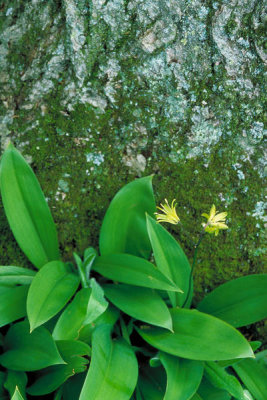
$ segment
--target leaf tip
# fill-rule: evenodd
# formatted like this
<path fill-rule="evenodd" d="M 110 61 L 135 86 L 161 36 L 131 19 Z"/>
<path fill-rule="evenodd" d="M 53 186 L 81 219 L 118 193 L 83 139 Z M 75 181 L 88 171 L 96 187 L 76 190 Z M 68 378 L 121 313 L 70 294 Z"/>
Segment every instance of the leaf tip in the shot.
<path fill-rule="evenodd" d="M 11 143 L 11 139 L 7 144 L 6 146 L 6 150 L 10 150 L 15 148 L 12 142 Z"/>

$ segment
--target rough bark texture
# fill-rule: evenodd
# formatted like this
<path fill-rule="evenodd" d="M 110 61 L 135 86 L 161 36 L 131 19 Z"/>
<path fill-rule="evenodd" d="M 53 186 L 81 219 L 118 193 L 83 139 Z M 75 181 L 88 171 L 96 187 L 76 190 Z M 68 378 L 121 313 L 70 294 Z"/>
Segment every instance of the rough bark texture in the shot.
<path fill-rule="evenodd" d="M 195 239 L 201 227 L 201 212 L 208 212 L 213 202 L 220 211 L 228 210 L 230 229 L 216 238 L 209 236 L 200 250 L 196 276 L 196 289 L 199 294 L 225 280 L 250 273 L 263 271 L 264 238 L 264 208 L 263 179 L 264 174 L 263 73 L 266 57 L 263 46 L 264 32 L 264 2 L 260 0 L 48 0 L 9 0 L 0 2 L 2 17 L 0 25 L 0 76 L 1 152 L 10 138 L 30 162 L 43 188 L 58 227 L 61 248 L 65 259 L 70 259 L 73 250 L 80 252 L 90 245 L 96 246 L 102 218 L 112 197 L 121 186 L 135 177 L 155 173 L 154 186 L 157 200 L 177 198 L 177 213 Z M 0 207 L 0 264 L 29 265 L 14 241 L 3 212 Z M 187 254 L 192 255 L 190 244 L 178 226 L 170 229 L 182 243 Z"/>

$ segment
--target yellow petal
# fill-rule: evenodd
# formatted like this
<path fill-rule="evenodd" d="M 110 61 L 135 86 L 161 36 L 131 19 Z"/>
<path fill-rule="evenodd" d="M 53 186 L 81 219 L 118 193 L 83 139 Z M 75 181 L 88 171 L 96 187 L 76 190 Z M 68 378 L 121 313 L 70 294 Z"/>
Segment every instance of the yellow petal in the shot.
<path fill-rule="evenodd" d="M 216 208 L 214 204 L 213 204 L 211 208 L 210 213 L 209 219 L 213 219 L 214 215 L 215 217 L 216 212 Z"/>

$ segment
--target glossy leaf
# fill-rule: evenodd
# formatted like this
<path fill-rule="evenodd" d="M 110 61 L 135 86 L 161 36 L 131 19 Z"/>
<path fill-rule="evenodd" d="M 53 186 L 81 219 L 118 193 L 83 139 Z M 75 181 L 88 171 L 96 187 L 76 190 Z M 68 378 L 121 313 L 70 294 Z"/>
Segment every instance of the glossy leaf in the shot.
<path fill-rule="evenodd" d="M 143 400 L 164 400 L 164 394 L 166 390 L 166 373 L 162 367 L 152 368 L 146 366 L 141 368 L 140 367 L 140 372 L 138 380 L 138 385 L 135 391 L 139 394 L 139 398 Z"/>
<path fill-rule="evenodd" d="M 91 293 L 91 288 L 83 288 L 77 293 L 72 301 L 61 314 L 56 324 L 52 335 L 55 340 L 65 340 L 76 339 L 79 337 L 79 333 L 82 328 L 84 324 L 85 318 L 87 313 L 88 305 Z"/>
<path fill-rule="evenodd" d="M 103 221 L 100 234 L 100 251 L 101 255 L 117 253 L 127 253 L 141 257 L 148 258 L 151 252 L 151 247 L 147 232 L 145 214 L 146 212 L 151 215 L 155 212 L 155 203 L 152 186 L 152 176 L 137 179 L 123 187 L 115 196 L 110 204 Z"/>
<path fill-rule="evenodd" d="M 38 181 L 30 167 L 18 151 L 10 143 L 7 149 L 2 156 L 0 167 L 0 185 L 2 198 L 5 211 L 9 224 L 17 242 L 30 261 L 38 268 L 53 260 L 57 260 L 60 258 L 58 244 L 56 229 L 48 206 Z"/>
<path fill-rule="evenodd" d="M 102 325 L 95 330 L 93 334 L 92 349 L 92 357 L 91 362 L 87 376 L 85 380 L 79 400 L 100 400 L 104 399 L 115 400 L 126 400 L 130 399 L 136 385 L 138 374 L 138 366 L 134 351 L 127 343 L 120 339 L 115 341 L 111 340 L 109 326 Z"/>
<path fill-rule="evenodd" d="M 256 400 L 266 400 L 267 388 L 267 367 L 258 363 L 256 360 L 246 359 L 237 364 L 233 365 L 233 368 L 241 380 Z"/>
<path fill-rule="evenodd" d="M 256 275 L 251 275 L 232 280 L 218 287 L 206 296 L 199 304 L 197 308 L 201 311 L 208 313 L 222 319 L 235 327 L 239 327 L 254 323 L 267 317 L 267 274 L 258 274 Z"/>
<path fill-rule="evenodd" d="M 66 341 L 58 341 L 57 344 L 60 353 L 62 357 L 67 364 L 65 365 L 58 365 L 49 367 L 40 371 L 40 374 L 36 381 L 29 387 L 27 391 L 30 395 L 37 396 L 48 394 L 54 391 L 58 388 L 69 378 L 73 376 L 78 373 L 84 372 L 88 363 L 88 360 L 81 356 L 86 356 L 90 355 L 90 347 L 83 342 L 77 341 L 68 340 Z"/>
<path fill-rule="evenodd" d="M 91 344 L 91 342 L 92 334 L 97 327 L 101 325 L 109 325 L 111 330 L 117 321 L 120 313 L 118 309 L 113 306 L 113 305 L 109 304 L 109 305 L 105 312 L 98 317 L 94 322 L 84 326 L 79 333 L 79 340 L 81 340 L 87 343 Z"/>
<path fill-rule="evenodd" d="M 198 390 L 198 395 L 200 396 L 201 400 L 228 400 L 232 399 L 231 395 L 224 390 L 219 389 L 214 387 L 204 376 Z M 195 400 L 194 397 L 192 398 Z"/>
<path fill-rule="evenodd" d="M 0 286 L 0 327 L 4 326 L 16 320 L 25 316 L 26 314 L 26 302 L 27 294 L 30 286 L 16 286 L 14 287 Z"/>
<path fill-rule="evenodd" d="M 0 266 L 0 285 L 18 285 L 16 284 L 29 285 L 32 281 L 33 277 L 35 276 L 36 272 L 32 270 L 20 267 L 12 266 Z"/>
<path fill-rule="evenodd" d="M 6 377 L 6 373 L 2 371 L 0 371 L 0 400 L 9 400 L 6 395 L 6 392 L 4 388 L 4 384 Z"/>
<path fill-rule="evenodd" d="M 156 268 L 153 264 L 142 258 L 127 254 L 112 254 L 98 257 L 93 265 L 93 269 L 105 277 L 119 282 L 137 286 L 146 287 L 156 289 L 175 291 L 181 291 L 176 285 Z"/>
<path fill-rule="evenodd" d="M 17 387 L 20 393 L 23 397 L 27 397 L 25 391 L 28 379 L 26 373 L 22 371 L 16 371 L 8 370 L 7 373 L 7 377 L 4 385 L 5 389 L 9 392 L 10 398 L 11 398 L 16 388 Z"/>
<path fill-rule="evenodd" d="M 172 321 L 170 313 L 165 303 L 159 295 L 159 294 L 152 289 L 132 286 L 124 284 L 107 284 L 103 286 L 106 297 L 117 307 L 124 312 L 132 317 L 145 322 L 171 330 L 172 330 Z"/>
<path fill-rule="evenodd" d="M 93 278 L 91 281 L 92 288 L 83 288 L 78 292 L 72 302 L 68 305 L 59 318 L 53 332 L 53 336 L 55 340 L 78 339 L 80 332 L 84 326 L 96 320 L 100 315 L 104 313 L 108 305 L 107 301 L 104 298 L 104 293 L 101 287 L 100 287 Z"/>
<path fill-rule="evenodd" d="M 20 371 L 33 371 L 57 364 L 64 364 L 64 363 L 48 330 L 43 327 L 37 328 L 34 332 L 30 333 L 28 321 L 22 321 L 11 326 L 4 340 L 4 352 L 0 357 L 0 364 L 9 369 Z"/>
<path fill-rule="evenodd" d="M 90 281 L 91 289 L 92 289 L 91 294 L 89 300 L 88 308 L 84 323 L 85 325 L 91 323 L 96 320 L 99 316 L 105 312 L 108 306 L 108 303 L 104 296 L 104 292 L 102 288 L 96 281 L 93 277 Z"/>
<path fill-rule="evenodd" d="M 167 353 L 189 359 L 213 361 L 218 360 L 226 360 L 234 358 L 238 358 L 253 357 L 253 352 L 249 344 L 243 336 L 239 332 L 229 325 L 222 321 L 212 316 L 194 310 L 180 309 L 175 308 L 170 311 L 172 317 L 174 334 L 160 328 L 152 327 L 145 327 L 142 329 L 137 329 L 140 335 L 151 345 Z"/>
<path fill-rule="evenodd" d="M 203 400 L 203 398 L 197 393 L 195 393 L 191 399 L 192 400 Z"/>
<path fill-rule="evenodd" d="M 231 359 L 233 360 L 218 361 L 218 365 L 221 367 L 226 368 L 233 365 L 234 364 L 241 361 L 239 360 L 241 359 Z M 258 341 L 250 341 L 249 343 L 251 347 L 254 352 L 260 347 L 262 343 Z M 256 356 L 257 358 L 257 355 L 260 353 L 257 353 Z"/>
<path fill-rule="evenodd" d="M 205 376 L 210 382 L 213 386 L 220 389 L 225 390 L 230 394 L 236 399 L 241 400 L 246 400 L 243 389 L 236 377 L 232 375 L 225 371 L 225 369 L 221 367 L 214 362 L 205 362 Z"/>
<path fill-rule="evenodd" d="M 203 363 L 199 361 L 191 360 L 175 357 L 166 353 L 160 352 L 160 359 L 166 371 L 167 377 L 167 385 L 164 400 L 189 400 L 196 392 L 198 388 L 202 378 L 203 372 Z"/>
<path fill-rule="evenodd" d="M 170 293 L 170 298 L 174 307 L 176 305 L 182 306 L 186 298 L 189 285 L 189 281 L 191 269 L 189 262 L 178 242 L 168 233 L 166 229 L 149 216 L 147 216 L 147 228 L 155 259 L 156 264 L 160 271 L 180 288 L 184 293 Z M 189 303 L 192 296 L 190 296 L 188 304 Z"/>
<path fill-rule="evenodd" d="M 25 399 L 20 392 L 18 387 L 16 387 L 13 395 L 11 399 L 12 400 L 25 400 Z"/>
<path fill-rule="evenodd" d="M 85 377 L 85 373 L 83 373 L 75 375 L 67 380 L 62 386 L 63 390 L 62 389 L 63 400 L 72 400 L 76 399 L 78 400 L 84 383 Z"/>
<path fill-rule="evenodd" d="M 59 312 L 65 305 L 75 292 L 79 284 L 79 280 L 78 276 L 71 272 L 70 267 L 59 261 L 52 261 L 44 266 L 35 276 L 30 287 L 27 300 L 27 312 L 31 327 L 31 331 L 33 330 L 47 321 Z"/>

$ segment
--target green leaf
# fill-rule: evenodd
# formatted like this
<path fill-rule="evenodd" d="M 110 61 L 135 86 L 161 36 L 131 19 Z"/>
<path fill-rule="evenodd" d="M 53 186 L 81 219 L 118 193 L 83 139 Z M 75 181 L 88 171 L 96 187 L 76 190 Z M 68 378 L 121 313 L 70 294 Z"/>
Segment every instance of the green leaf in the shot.
<path fill-rule="evenodd" d="M 16 320 L 25 316 L 26 314 L 26 302 L 27 294 L 30 286 L 16 286 L 14 287 L 0 286 L 0 327 L 4 326 Z"/>
<path fill-rule="evenodd" d="M 60 316 L 56 324 L 52 335 L 55 340 L 63 340 L 78 339 L 80 331 L 84 325 L 85 318 L 87 314 L 88 310 L 88 305 L 91 293 L 91 288 L 84 288 L 77 292 L 77 293 L 72 301 L 66 308 Z"/>
<path fill-rule="evenodd" d="M 191 269 L 189 262 L 181 247 L 175 239 L 159 224 L 155 220 L 149 216 L 147 216 L 147 228 L 155 259 L 156 264 L 160 271 L 180 288 L 184 292 L 175 294 L 171 292 L 169 295 L 173 305 L 176 306 L 176 302 L 180 306 L 182 306 L 186 298 L 189 285 L 189 281 Z M 191 295 L 188 304 L 191 300 L 192 294 Z"/>
<path fill-rule="evenodd" d="M 231 359 L 233 360 L 218 361 L 218 365 L 221 367 L 226 368 L 233 365 L 234 364 L 239 362 L 243 359 Z M 258 341 L 250 341 L 249 343 L 251 347 L 254 352 L 260 347 L 262 343 Z M 260 353 L 258 353 L 254 356 L 258 357 L 256 356 Z"/>
<path fill-rule="evenodd" d="M 176 285 L 156 268 L 153 264 L 142 258 L 127 254 L 112 254 L 98 257 L 93 265 L 93 269 L 105 277 L 116 281 L 132 285 L 146 287 L 156 289 L 174 291 L 181 291 Z"/>
<path fill-rule="evenodd" d="M 213 361 L 218 360 L 226 360 L 234 358 L 238 358 L 253 357 L 253 352 L 249 344 L 243 336 L 235 329 L 226 323 L 212 316 L 200 312 L 196 310 L 179 309 L 175 308 L 170 311 L 172 317 L 174 334 L 159 328 L 147 326 L 142 329 L 136 328 L 143 339 L 153 346 L 167 353 L 188 359 Z M 221 343 L 224 345 L 217 345 Z"/>
<path fill-rule="evenodd" d="M 0 363 L 5 367 L 12 370 L 23 371 L 33 371 L 57 364 L 64 364 L 64 363 L 48 330 L 43 327 L 37 328 L 34 332 L 30 333 L 29 329 L 29 325 L 27 321 L 22 321 L 11 326 L 4 340 L 4 348 L 5 352 L 0 356 Z"/>
<path fill-rule="evenodd" d="M 104 313 L 108 305 L 107 301 L 104 298 L 104 293 L 101 287 L 97 284 L 95 280 L 91 279 L 92 288 L 84 288 L 79 291 L 72 302 L 66 308 L 59 318 L 54 329 L 53 334 L 54 339 L 56 340 L 77 339 L 82 328 L 86 325 L 94 321 L 103 313 Z"/>
<path fill-rule="evenodd" d="M 32 332 L 37 327 L 43 324 L 59 312 L 65 305 L 75 292 L 79 284 L 79 280 L 78 276 L 72 273 L 70 267 L 59 261 L 52 261 L 44 266 L 35 276 L 30 287 L 27 300 L 27 312 Z"/>
<path fill-rule="evenodd" d="M 140 368 L 140 372 L 139 376 L 137 389 L 136 392 L 140 395 L 137 398 L 144 400 L 164 400 L 164 395 L 166 388 L 166 373 L 162 367 L 152 368 L 146 366 Z"/>
<path fill-rule="evenodd" d="M 93 334 L 92 349 L 92 357 L 90 366 L 79 400 L 101 400 L 105 399 L 112 400 L 126 400 L 130 399 L 136 385 L 138 374 L 138 366 L 134 351 L 127 343 L 120 339 L 115 341 L 111 340 L 109 326 L 102 325 L 95 330 Z"/>
<path fill-rule="evenodd" d="M 198 388 L 202 379 L 203 371 L 203 364 L 202 362 L 175 357 L 166 353 L 160 352 L 160 359 L 166 371 L 167 377 L 167 385 L 164 400 L 189 400 L 194 395 Z"/>
<path fill-rule="evenodd" d="M 0 400 L 9 400 L 7 396 L 6 397 L 6 392 L 4 388 L 4 383 L 6 379 L 6 372 L 0 371 Z"/>
<path fill-rule="evenodd" d="M 266 400 L 267 388 L 267 368 L 256 361 L 257 360 L 246 359 L 237 364 L 233 365 L 233 368 L 244 384 L 255 398 L 255 400 Z"/>
<path fill-rule="evenodd" d="M 203 400 L 203 398 L 197 393 L 195 393 L 191 399 L 192 400 Z"/>
<path fill-rule="evenodd" d="M 118 309 L 113 306 L 113 305 L 109 304 L 109 305 L 105 312 L 98 317 L 93 323 L 86 325 L 82 328 L 79 334 L 79 340 L 81 340 L 85 342 L 86 343 L 91 343 L 92 334 L 95 329 L 99 326 L 104 324 L 105 325 L 109 325 L 111 330 L 112 330 L 119 317 L 120 313 Z"/>
<path fill-rule="evenodd" d="M 74 376 L 70 378 L 63 384 L 62 388 L 63 388 L 62 392 L 63 396 L 63 400 L 74 400 L 79 399 L 79 396 L 83 386 L 85 378 L 85 373 L 81 373 Z"/>
<path fill-rule="evenodd" d="M 90 355 L 90 347 L 83 342 L 77 341 L 68 340 L 66 341 L 58 341 L 57 343 L 59 351 L 62 357 L 67 364 L 65 365 L 58 365 L 49 367 L 40 371 L 39 376 L 35 382 L 28 388 L 27 392 L 31 395 L 35 396 L 39 396 L 51 393 L 57 389 L 69 378 L 73 376 L 78 373 L 84 372 L 89 361 L 82 357 Z"/>
<path fill-rule="evenodd" d="M 254 275 L 244 276 L 226 283 L 218 287 L 206 296 L 199 304 L 197 308 L 201 311 L 211 314 L 227 322 L 235 327 L 242 327 L 259 321 L 267 317 L 267 274 L 256 274 Z"/>
<path fill-rule="evenodd" d="M 127 253 L 146 258 L 148 258 L 151 252 L 151 247 L 147 233 L 145 215 L 146 212 L 152 215 L 155 211 L 155 203 L 152 186 L 152 176 L 137 179 L 123 187 L 115 196 L 111 202 L 103 221 L 100 234 L 100 251 L 101 255 L 106 255 L 114 253 Z"/>
<path fill-rule="evenodd" d="M 170 313 L 165 303 L 159 295 L 159 294 L 152 289 L 145 288 L 123 284 L 107 284 L 103 286 L 106 297 L 117 307 L 125 313 L 136 319 L 146 322 L 150 324 L 166 328 L 167 329 L 172 330 L 172 321 Z"/>
<path fill-rule="evenodd" d="M 224 390 L 219 389 L 214 387 L 204 376 L 198 390 L 198 396 L 199 394 L 201 400 L 228 400 L 233 399 L 232 398 L 229 393 L 228 393 Z M 194 397 L 192 398 L 195 400 Z"/>
<path fill-rule="evenodd" d="M 12 400 L 24 400 L 24 398 L 21 394 L 18 387 L 16 387 L 13 395 L 11 399 Z"/>
<path fill-rule="evenodd" d="M 96 281 L 93 277 L 91 280 L 90 278 L 90 283 L 92 290 L 91 295 L 89 299 L 88 310 L 85 319 L 84 323 L 85 325 L 91 323 L 96 320 L 99 316 L 105 312 L 108 306 L 108 303 L 104 297 L 104 292 L 102 288 Z"/>
<path fill-rule="evenodd" d="M 11 398 L 16 388 L 16 386 L 19 390 L 19 391 L 23 397 L 27 397 L 25 391 L 28 379 L 26 373 L 22 371 L 16 371 L 8 370 L 7 373 L 7 377 L 4 386 L 9 393 L 10 397 Z"/>
<path fill-rule="evenodd" d="M 20 267 L 12 266 L 0 266 L 0 285 L 18 285 L 16 284 L 29 285 L 32 281 L 33 277 L 35 276 L 36 272 L 32 270 Z"/>
<path fill-rule="evenodd" d="M 38 268 L 53 260 L 60 259 L 56 229 L 51 214 L 43 193 L 37 179 L 32 170 L 18 151 L 10 144 L 2 157 L 0 167 L 0 185 L 2 198 L 5 211 L 8 221 L 15 238 L 22 250 L 33 264 Z"/>
<path fill-rule="evenodd" d="M 204 367 L 205 369 L 205 376 L 210 382 L 213 386 L 220 389 L 225 390 L 231 394 L 235 398 L 239 400 L 246 400 L 243 389 L 241 385 L 235 376 L 231 375 L 225 371 L 225 369 L 221 367 L 214 362 L 206 362 Z"/>

